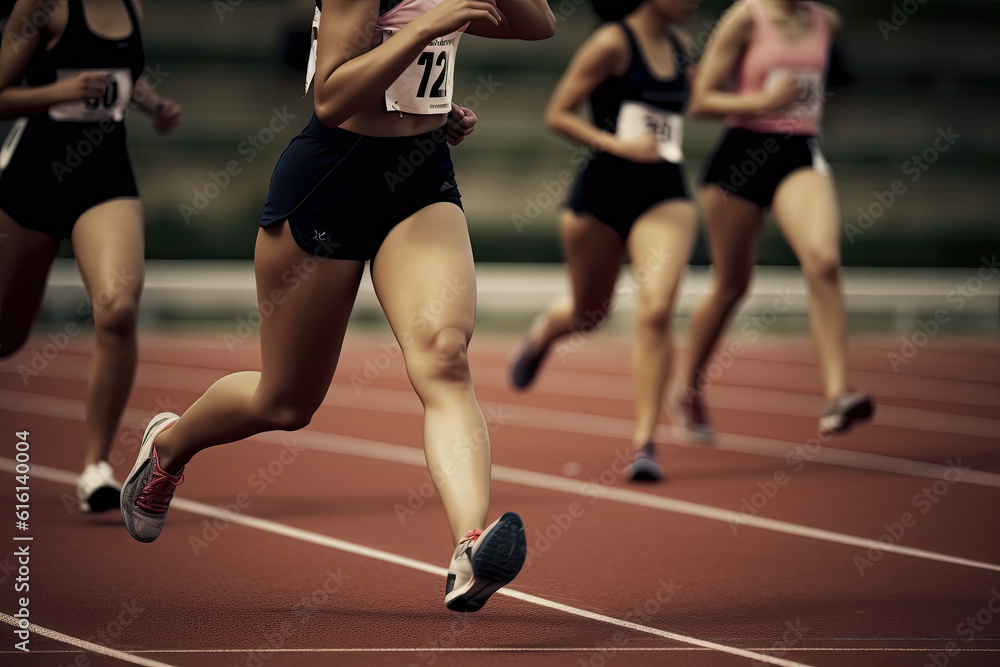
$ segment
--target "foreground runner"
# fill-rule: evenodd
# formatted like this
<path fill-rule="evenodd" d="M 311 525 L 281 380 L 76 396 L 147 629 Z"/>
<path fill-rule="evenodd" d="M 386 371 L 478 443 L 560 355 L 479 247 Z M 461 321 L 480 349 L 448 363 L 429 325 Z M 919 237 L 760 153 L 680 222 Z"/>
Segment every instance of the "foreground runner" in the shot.
<path fill-rule="evenodd" d="M 446 606 L 455 611 L 477 611 L 496 590 L 517 576 L 526 555 L 524 528 L 516 514 L 507 513 L 485 528 L 490 488 L 490 457 L 487 427 L 473 391 L 466 351 L 473 329 L 476 299 L 474 266 L 467 227 L 447 145 L 455 55 L 462 32 L 496 38 L 542 39 L 554 33 L 554 17 L 543 0 L 324 0 L 318 26 L 313 120 L 280 157 L 256 241 L 255 268 L 261 314 L 261 372 L 236 373 L 219 380 L 183 416 L 161 413 L 148 425 L 137 461 L 123 488 L 121 510 L 130 534 L 142 542 L 156 539 L 185 466 L 198 451 L 271 430 L 296 430 L 306 426 L 324 398 L 335 370 L 365 261 L 371 259 L 374 288 L 404 355 L 407 373 L 425 409 L 425 449 L 428 468 L 444 504 L 455 545 L 446 585 Z M 469 286 L 449 302 L 439 298 L 448 283 Z M 432 320 L 420 314 L 429 302 L 444 303 L 444 311 Z M 292 274 L 299 276 L 294 289 L 287 282 Z"/>

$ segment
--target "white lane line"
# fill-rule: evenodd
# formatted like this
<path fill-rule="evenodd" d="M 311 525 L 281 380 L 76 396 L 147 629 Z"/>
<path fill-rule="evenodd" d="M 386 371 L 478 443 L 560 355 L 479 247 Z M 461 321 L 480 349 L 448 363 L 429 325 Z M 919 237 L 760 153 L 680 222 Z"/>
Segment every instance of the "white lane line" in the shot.
<path fill-rule="evenodd" d="M 978 383 L 974 386 L 961 381 L 937 380 L 900 376 L 905 382 L 889 389 L 876 372 L 858 372 L 851 374 L 859 386 L 881 398 L 924 401 L 949 405 L 966 405 L 984 407 L 1000 407 L 1000 384 Z M 742 362 L 740 383 L 713 384 L 708 392 L 710 403 L 724 407 L 728 400 L 721 392 L 728 391 L 754 392 L 763 391 L 783 400 L 787 397 L 806 396 L 823 401 L 816 392 L 820 387 L 807 378 L 788 381 L 786 374 L 802 371 L 801 366 L 794 366 L 788 370 L 773 367 L 790 365 L 773 362 Z M 617 398 L 632 400 L 634 388 L 631 376 L 623 373 L 612 374 L 576 369 L 548 368 L 541 372 L 532 393 L 601 398 L 609 394 Z M 509 388 L 506 369 L 475 358 L 472 362 L 475 383 L 498 388 Z M 342 371 L 361 374 L 364 367 L 345 366 Z M 780 409 L 780 401 L 770 401 L 769 409 Z M 753 386 L 744 384 L 746 376 L 753 377 Z M 401 370 L 392 376 L 401 378 L 405 375 Z"/>
<path fill-rule="evenodd" d="M 57 641 L 75 646 L 90 652 L 114 658 L 134 664 L 149 667 L 173 667 L 172 665 L 102 646 L 31 623 L 29 629 L 30 633 L 53 639 Z M 18 619 L 0 611 L 0 621 L 18 628 Z M 32 650 L 28 655 L 36 652 Z"/>
<path fill-rule="evenodd" d="M 267 653 L 429 653 L 491 652 L 495 653 L 512 652 L 599 652 L 609 650 L 617 652 L 707 652 L 713 649 L 691 646 L 667 647 L 615 647 L 611 649 L 599 646 L 589 647 L 426 647 L 415 648 L 411 647 L 333 648 L 268 648 Z M 745 648 L 750 651 L 815 652 L 930 652 L 942 650 L 940 646 L 928 647 L 782 647 L 777 650 L 773 647 Z M 245 649 L 146 649 L 134 651 L 134 654 L 235 654 L 260 652 L 260 647 Z M 1000 652 L 1000 648 L 979 648 L 957 647 L 948 651 L 952 653 L 959 652 L 971 653 Z M 32 650 L 31 654 L 74 654 L 78 652 L 63 650 Z M 0 654 L 18 654 L 21 652 L 0 650 Z M 896 641 L 911 641 L 905 639 Z"/>
<path fill-rule="evenodd" d="M 742 527 L 749 527 L 839 544 L 980 569 L 1000 572 L 1000 565 L 898 545 L 778 520 L 746 515 L 738 512 L 638 491 L 605 486 L 595 483 L 493 464 L 491 477 L 495 480 L 588 498 L 596 497 L 630 505 L 723 522 Z M 426 464 L 423 450 L 412 447 L 306 430 L 295 432 L 296 446 L 323 451 L 406 464 L 424 468 Z M 22 406 L 21 413 L 31 410 L 34 414 L 84 421 L 85 403 L 72 399 L 44 398 L 44 403 Z M 256 435 L 251 440 L 285 447 L 291 437 L 283 432 L 269 432 Z M 149 413 L 128 408 L 125 419 L 149 419 Z M 0 470 L 13 471 L 13 460 L 0 457 Z M 0 391 L 0 399 L 5 398 L 4 392 Z"/>
<path fill-rule="evenodd" d="M 632 420 L 529 405 L 481 401 L 484 410 L 495 409 L 505 416 L 504 424 L 518 427 L 631 441 L 634 425 Z M 825 445 L 815 451 L 809 450 L 807 461 L 857 469 L 941 480 L 950 468 L 943 465 L 866 452 L 842 449 Z M 360 396 L 349 386 L 334 382 L 328 393 L 324 405 L 336 407 L 422 416 L 422 407 L 413 392 L 372 387 L 365 388 Z M 805 448 L 807 444 L 736 434 L 719 433 L 712 449 L 729 452 L 764 456 L 784 460 Z M 959 478 L 960 482 L 1000 489 L 1000 474 L 969 470 Z M 672 426 L 659 425 L 653 438 L 660 443 L 704 449 L 705 445 L 690 444 L 675 439 Z"/>
<path fill-rule="evenodd" d="M 442 577 L 447 577 L 447 569 L 415 559 L 272 521 L 244 514 L 235 515 L 203 503 L 175 497 L 170 507 L 211 518 L 222 518 L 236 524 L 296 540 L 317 545 Z M 502 588 L 497 593 L 532 604 L 595 621 L 683 643 L 784 667 L 810 667 L 799 663 L 695 638 L 581 609 L 515 590 Z M 64 484 L 70 472 L 33 463 L 30 474 L 34 477 Z M 0 458 L 0 469 L 13 473 L 15 463 L 12 459 Z M 157 666 L 163 663 L 149 663 Z"/>
<path fill-rule="evenodd" d="M 481 401 L 482 406 L 512 413 L 513 417 L 508 423 L 520 427 L 566 433 L 630 440 L 634 424 L 632 420 L 521 404 Z M 873 471 L 935 479 L 941 479 L 950 468 L 943 465 L 878 454 L 825 446 L 810 455 L 809 462 Z M 324 406 L 421 416 L 422 408 L 414 392 L 365 386 L 360 393 L 348 384 L 334 381 L 324 401 Z M 141 363 L 135 386 L 143 388 L 200 393 L 225 372 L 174 365 Z M 805 444 L 737 434 L 718 433 L 713 449 L 724 451 L 783 459 Z M 969 469 L 959 478 L 958 483 L 1000 488 L 1000 474 Z M 47 369 L 45 375 L 61 379 L 83 380 L 86 372 L 85 360 L 81 359 L 67 366 Z M 654 436 L 662 444 L 698 448 L 705 447 L 675 438 L 672 426 L 659 425 Z M 992 432 L 994 422 L 998 430 L 991 437 L 1000 438 L 1000 421 L 976 418 L 979 422 L 969 422 L 970 430 L 981 436 Z M 14 405 L 20 392 L 0 389 L 0 403 Z"/>

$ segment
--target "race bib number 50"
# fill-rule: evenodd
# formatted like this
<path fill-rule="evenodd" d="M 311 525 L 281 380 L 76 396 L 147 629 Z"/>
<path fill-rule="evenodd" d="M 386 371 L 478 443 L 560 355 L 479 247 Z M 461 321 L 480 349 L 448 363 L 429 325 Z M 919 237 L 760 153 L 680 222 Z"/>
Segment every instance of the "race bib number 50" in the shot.
<path fill-rule="evenodd" d="M 432 41 L 418 57 L 396 80 L 385 92 L 386 110 L 416 114 L 431 115 L 446 113 L 450 111 L 454 88 L 454 72 L 458 43 L 462 33 L 456 32 Z"/>
<path fill-rule="evenodd" d="M 660 156 L 666 161 L 677 164 L 683 161 L 682 143 L 683 139 L 683 117 L 679 114 L 634 101 L 623 101 L 619 113 L 616 135 L 623 139 L 631 139 L 651 132 L 656 135 Z"/>
<path fill-rule="evenodd" d="M 132 73 L 130 69 L 109 69 L 105 70 L 82 69 L 78 70 L 57 70 L 57 82 L 75 77 L 84 72 L 103 72 L 109 75 L 108 85 L 103 96 L 96 98 L 89 98 L 58 103 L 49 108 L 49 115 L 52 120 L 63 122 L 101 122 L 107 120 L 118 122 L 123 120 L 133 93 Z"/>

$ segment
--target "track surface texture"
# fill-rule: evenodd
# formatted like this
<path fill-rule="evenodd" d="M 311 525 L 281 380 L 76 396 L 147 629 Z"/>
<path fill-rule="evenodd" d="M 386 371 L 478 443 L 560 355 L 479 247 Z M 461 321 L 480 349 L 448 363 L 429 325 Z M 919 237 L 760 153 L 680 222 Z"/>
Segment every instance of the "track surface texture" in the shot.
<path fill-rule="evenodd" d="M 525 522 L 530 554 L 520 576 L 476 614 L 453 614 L 444 607 L 445 572 L 452 549 L 442 508 L 423 463 L 421 410 L 394 342 L 385 334 L 351 333 L 327 399 L 305 431 L 268 434 L 204 452 L 191 462 L 160 539 L 149 545 L 131 540 L 116 511 L 84 516 L 74 508 L 74 481 L 82 461 L 86 380 L 91 342 L 83 335 L 58 352 L 40 335 L 0 367 L 0 540 L 0 664 L 51 666 L 153 665 L 251 667 L 323 665 L 641 665 L 984 666 L 1000 664 L 1000 343 L 979 338 L 937 338 L 900 364 L 900 337 L 857 338 L 851 346 L 850 381 L 878 398 L 874 423 L 825 442 L 817 439 L 816 420 L 824 405 L 815 350 L 806 338 L 766 336 L 717 366 L 706 398 L 720 438 L 714 447 L 691 445 L 675 438 L 664 415 L 657 439 L 665 484 L 634 486 L 622 480 L 633 414 L 628 340 L 602 335 L 555 349 L 532 392 L 511 392 L 504 369 L 514 338 L 478 336 L 469 351 L 475 386 L 491 431 L 493 471 L 490 520 L 514 510 Z M 184 411 L 214 380 L 231 371 L 260 368 L 257 342 L 203 333 L 143 336 L 137 379 L 112 460 L 119 481 L 131 468 L 145 421 L 160 410 Z M 30 505 L 26 531 L 16 527 L 17 433 L 26 431 L 30 450 Z M 28 654 L 15 647 L 23 596 L 30 622 Z M 16 551 L 27 545 L 30 556 L 25 577 Z"/>

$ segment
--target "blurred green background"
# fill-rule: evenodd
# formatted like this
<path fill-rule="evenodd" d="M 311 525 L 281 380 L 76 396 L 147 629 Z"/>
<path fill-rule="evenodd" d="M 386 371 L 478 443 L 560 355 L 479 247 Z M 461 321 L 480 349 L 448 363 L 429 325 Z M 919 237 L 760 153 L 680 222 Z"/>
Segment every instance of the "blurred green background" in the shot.
<path fill-rule="evenodd" d="M 833 0 L 846 19 L 843 49 L 856 80 L 849 88 L 834 90 L 826 108 L 824 151 L 837 179 L 842 210 L 845 266 L 977 266 L 997 249 L 1000 202 L 1000 39 L 1000 6 L 995 2 L 928 0 Z M 302 74 L 289 66 L 290 34 L 308 29 L 312 2 L 257 0 L 147 0 L 145 27 L 148 64 L 163 74 L 160 91 L 184 106 L 183 124 L 171 138 L 156 137 L 145 117 L 135 113 L 129 120 L 131 153 L 148 215 L 148 258 L 246 259 L 252 257 L 255 229 L 274 163 L 311 116 L 311 96 L 302 99 Z M 566 193 L 549 194 L 560 172 L 577 169 L 570 157 L 575 148 L 547 131 L 540 120 L 552 88 L 577 47 L 597 25 L 587 1 L 556 0 L 551 5 L 559 20 L 556 37 L 543 42 L 502 42 L 470 37 L 463 38 L 456 81 L 457 102 L 476 105 L 480 121 L 472 138 L 453 152 L 478 261 L 560 262 L 556 217 Z M 689 182 L 696 184 L 722 127 L 718 120 L 692 119 L 687 123 L 685 145 Z M 961 136 L 916 180 L 906 163 L 934 145 L 939 128 Z M 706 0 L 686 29 L 700 46 L 729 1 Z M 761 264 L 793 264 L 794 256 L 769 223 L 761 250 Z M 898 178 L 907 188 L 866 230 L 858 225 L 859 207 L 878 213 L 876 192 L 887 191 Z M 242 170 L 220 188 L 212 178 L 233 160 Z M 275 113 L 295 115 L 285 128 L 268 136 Z M 479 101 L 474 95 L 482 77 L 496 89 Z M 708 262 L 702 235 L 692 262 Z M 204 209 L 185 220 L 181 205 Z"/>

